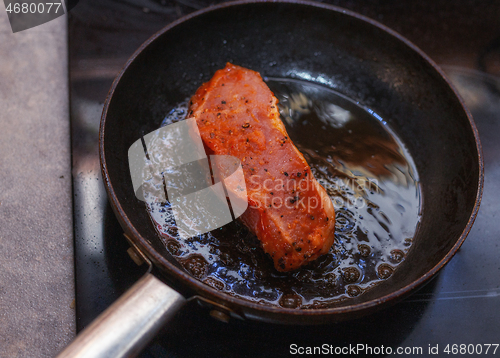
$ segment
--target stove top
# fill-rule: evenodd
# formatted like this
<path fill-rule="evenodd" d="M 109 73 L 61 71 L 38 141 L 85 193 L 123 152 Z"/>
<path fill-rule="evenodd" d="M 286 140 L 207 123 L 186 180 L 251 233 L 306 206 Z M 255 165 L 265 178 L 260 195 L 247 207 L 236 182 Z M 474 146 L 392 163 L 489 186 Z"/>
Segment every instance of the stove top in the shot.
<path fill-rule="evenodd" d="M 482 142 L 485 162 L 485 186 L 480 211 L 472 230 L 459 252 L 436 278 L 412 296 L 390 308 L 358 320 L 321 326 L 285 326 L 233 320 L 226 324 L 210 317 L 207 310 L 191 301 L 156 337 L 139 357 L 192 357 L 275 357 L 298 353 L 300 348 L 320 346 L 347 347 L 362 344 L 365 348 L 360 356 L 384 356 L 379 347 L 406 348 L 409 355 L 417 355 L 421 347 L 423 357 L 438 346 L 440 356 L 448 345 L 451 355 L 454 343 L 459 354 L 461 343 L 467 348 L 481 344 L 485 355 L 487 344 L 500 344 L 500 269 L 497 215 L 500 209 L 496 199 L 500 191 L 500 88 L 500 21 L 500 5 L 489 1 L 445 1 L 399 2 L 338 0 L 328 2 L 366 15 L 400 32 L 422 49 L 443 68 L 464 99 L 476 122 Z M 98 127 L 104 100 L 114 78 L 129 56 L 150 36 L 171 22 L 195 10 L 210 5 L 209 0 L 141 0 L 105 1 L 88 0 L 80 2 L 71 12 L 69 22 L 71 109 L 72 124 L 77 328 L 81 330 L 143 275 L 147 268 L 137 266 L 127 254 L 128 244 L 108 203 L 100 174 L 98 158 Z M 495 347 L 491 346 L 488 354 L 492 354 Z"/>

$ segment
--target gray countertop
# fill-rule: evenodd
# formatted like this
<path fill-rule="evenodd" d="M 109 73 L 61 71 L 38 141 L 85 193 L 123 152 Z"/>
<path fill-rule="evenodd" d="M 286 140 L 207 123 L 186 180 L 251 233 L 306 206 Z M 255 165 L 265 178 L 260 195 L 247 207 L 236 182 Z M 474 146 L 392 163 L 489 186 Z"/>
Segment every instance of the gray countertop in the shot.
<path fill-rule="evenodd" d="M 2 4 L 0 11 L 0 147 L 0 357 L 53 357 L 71 340 L 75 333 L 72 204 L 70 133 L 68 87 L 67 41 L 67 18 L 64 16 L 40 26 L 13 34 Z"/>

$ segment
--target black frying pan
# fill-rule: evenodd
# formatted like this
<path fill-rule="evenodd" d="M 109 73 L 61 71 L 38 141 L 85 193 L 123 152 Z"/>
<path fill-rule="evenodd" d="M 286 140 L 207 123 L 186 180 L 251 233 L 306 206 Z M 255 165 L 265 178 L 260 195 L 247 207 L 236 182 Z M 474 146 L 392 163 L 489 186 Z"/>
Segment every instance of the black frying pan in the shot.
<path fill-rule="evenodd" d="M 355 318 L 386 306 L 407 295 L 426 282 L 447 263 L 463 243 L 477 213 L 483 184 L 483 164 L 477 131 L 469 114 L 439 68 L 424 54 L 404 38 L 374 21 L 348 11 L 323 4 L 299 1 L 258 2 L 249 1 L 224 4 L 194 13 L 168 26 L 148 40 L 131 58 L 113 84 L 105 104 L 100 129 L 100 153 L 102 172 L 111 204 L 126 234 L 132 243 L 155 267 L 155 275 L 149 274 L 127 294 L 129 301 L 123 300 L 84 332 L 74 345 L 63 352 L 62 356 L 73 356 L 77 345 L 94 358 L 107 349 L 117 356 L 136 352 L 163 322 L 188 298 L 195 297 L 212 307 L 219 317 L 231 316 L 291 324 L 328 322 Z M 424 201 L 422 218 L 410 252 L 393 276 L 366 293 L 327 309 L 298 310 L 257 304 L 227 295 L 206 285 L 187 274 L 169 254 L 158 236 L 142 203 L 134 196 L 127 157 L 128 148 L 142 135 L 157 129 L 168 110 L 189 96 L 218 69 L 223 67 L 227 61 L 258 71 L 263 75 L 282 78 L 304 76 L 314 81 L 321 78 L 322 85 L 335 84 L 335 90 L 381 114 L 406 145 L 414 160 L 419 173 Z M 88 345 L 110 328 L 115 332 L 98 341 L 99 348 Z M 132 317 L 121 321 L 117 318 L 128 311 Z M 159 280 L 173 286 L 180 294 L 176 293 Z M 118 344 L 123 341 L 127 343 L 125 348 Z"/>

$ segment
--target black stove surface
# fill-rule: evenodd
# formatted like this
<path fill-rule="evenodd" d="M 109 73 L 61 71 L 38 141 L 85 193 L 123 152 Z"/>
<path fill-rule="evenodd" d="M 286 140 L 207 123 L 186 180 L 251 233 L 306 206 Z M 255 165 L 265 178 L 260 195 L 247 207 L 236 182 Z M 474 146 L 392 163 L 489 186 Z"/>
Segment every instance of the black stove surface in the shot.
<path fill-rule="evenodd" d="M 319 326 L 285 326 L 235 320 L 225 323 L 213 319 L 205 309 L 192 302 L 175 317 L 143 352 L 140 357 L 278 357 L 294 354 L 294 348 L 319 346 L 346 347 L 362 344 L 368 351 L 361 351 L 359 356 L 383 356 L 380 347 L 406 348 L 409 356 L 431 356 L 428 349 L 438 346 L 439 356 L 445 356 L 471 352 L 481 345 L 483 355 L 491 355 L 500 342 L 500 303 L 499 216 L 500 207 L 497 202 L 500 192 L 500 23 L 500 4 L 490 1 L 442 1 L 432 2 L 342 1 L 327 1 L 368 16 L 396 30 L 408 38 L 441 65 L 466 102 L 478 126 L 483 148 L 485 164 L 485 187 L 480 211 L 472 230 L 459 252 L 437 277 L 415 294 L 390 308 L 355 321 Z M 98 158 L 98 127 L 104 100 L 114 78 L 129 56 L 150 36 L 171 22 L 193 11 L 210 5 L 209 0 L 134 0 L 112 1 L 83 0 L 70 12 L 69 31 L 74 194 L 77 326 L 80 331 L 144 274 L 145 267 L 136 265 L 127 254 L 128 245 L 107 200 L 100 174 Z M 487 344 L 493 344 L 486 354 Z M 450 353 L 444 352 L 448 344 Z"/>

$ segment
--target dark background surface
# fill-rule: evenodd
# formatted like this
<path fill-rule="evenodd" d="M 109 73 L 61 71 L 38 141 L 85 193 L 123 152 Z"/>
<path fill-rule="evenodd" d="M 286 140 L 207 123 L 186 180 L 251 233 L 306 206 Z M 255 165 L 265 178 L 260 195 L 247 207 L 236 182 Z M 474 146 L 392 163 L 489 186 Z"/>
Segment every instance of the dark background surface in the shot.
<path fill-rule="evenodd" d="M 497 194 L 500 190 L 500 142 L 500 77 L 500 3 L 492 1 L 327 1 L 373 18 L 397 31 L 417 45 L 445 70 L 472 112 L 482 140 L 485 162 L 485 187 L 481 209 L 473 229 L 459 252 L 434 280 L 417 293 L 393 307 L 356 321 L 320 326 L 281 326 L 233 320 L 224 324 L 210 317 L 207 311 L 192 302 L 170 322 L 143 353 L 140 357 L 193 357 L 240 357 L 287 356 L 292 342 L 302 347 L 329 344 L 335 347 L 364 344 L 374 347 L 422 347 L 425 357 L 429 346 L 438 346 L 442 357 L 447 344 L 485 344 L 500 343 L 500 273 Z M 128 245 L 108 204 L 99 172 L 97 149 L 100 114 L 108 90 L 114 78 L 129 57 L 146 39 L 171 22 L 213 2 L 192 0 L 168 1 L 131 0 L 115 1 L 83 0 L 70 12 L 69 27 L 71 104 L 74 193 L 77 326 L 80 331 L 141 276 L 146 267 L 137 267 L 126 253 Z"/>

